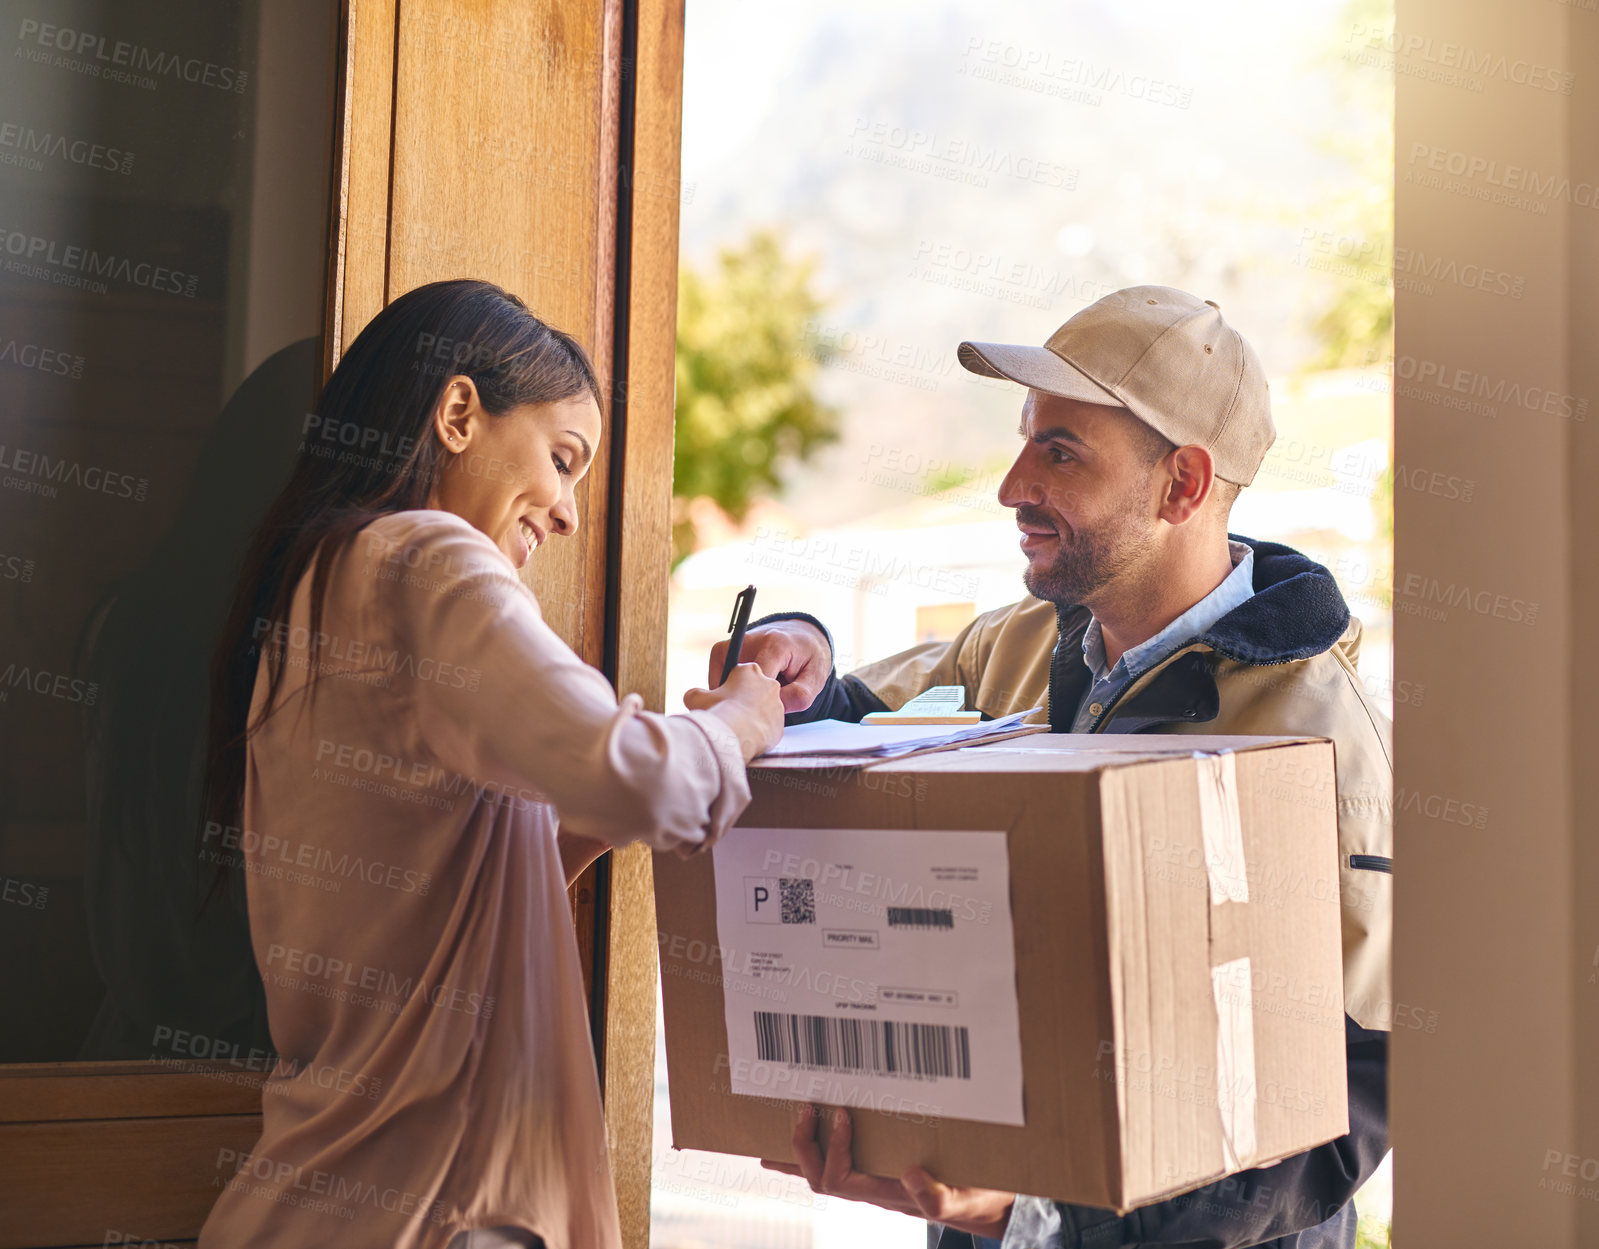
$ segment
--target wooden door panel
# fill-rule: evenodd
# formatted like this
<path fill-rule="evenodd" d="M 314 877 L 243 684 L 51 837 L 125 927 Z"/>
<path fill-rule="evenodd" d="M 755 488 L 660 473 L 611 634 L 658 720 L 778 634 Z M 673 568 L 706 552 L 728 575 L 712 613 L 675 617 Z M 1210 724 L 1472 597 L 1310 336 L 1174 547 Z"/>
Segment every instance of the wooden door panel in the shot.
<path fill-rule="evenodd" d="M 129 1238 L 161 1241 L 194 1237 L 232 1170 L 226 1160 L 248 1153 L 260 1135 L 260 1115 L 220 1116 L 82 1120 L 67 1122 L 0 1125 L 0 1159 L 6 1160 L 6 1189 L 15 1194 L 54 1194 L 54 1201 L 9 1201 L 0 1219 L 0 1249 L 33 1249 L 38 1246 L 107 1245 Z"/>
<path fill-rule="evenodd" d="M 97 1063 L 19 1064 L 0 1067 L 0 1125 L 59 1120 L 138 1118 L 167 1115 L 258 1115 L 264 1074 L 246 1055 L 237 1066 L 191 1063 L 181 1070 L 149 1063 Z"/>
<path fill-rule="evenodd" d="M 497 282 L 522 298 L 538 316 L 578 337 L 608 381 L 614 260 L 615 128 L 604 116 L 609 8 L 602 0 L 477 0 L 404 0 L 399 9 L 393 152 L 390 188 L 388 298 L 432 280 L 471 276 Z M 607 478 L 592 470 L 579 489 L 579 530 L 571 538 L 551 543 L 524 572 L 551 627 L 587 660 L 598 664 L 602 645 Z"/>
<path fill-rule="evenodd" d="M 390 160 L 393 118 L 396 0 L 347 0 L 340 66 L 340 143 L 329 297 L 327 348 L 322 377 L 330 374 L 346 345 L 388 301 L 387 285 Z"/>

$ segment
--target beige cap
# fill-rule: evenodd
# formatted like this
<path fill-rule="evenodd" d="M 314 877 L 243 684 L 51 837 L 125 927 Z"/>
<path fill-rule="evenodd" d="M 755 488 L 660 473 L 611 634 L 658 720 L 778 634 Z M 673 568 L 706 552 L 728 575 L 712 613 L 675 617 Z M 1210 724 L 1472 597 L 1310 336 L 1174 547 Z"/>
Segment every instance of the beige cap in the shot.
<path fill-rule="evenodd" d="M 964 342 L 958 348 L 959 363 L 976 374 L 1007 379 L 1042 392 L 1091 403 L 1124 407 L 1177 445 L 1197 444 L 1210 450 L 1221 479 L 1248 486 L 1277 435 L 1270 414 L 1269 388 L 1258 357 L 1242 336 L 1225 322 L 1216 304 L 1168 286 L 1135 286 L 1107 295 L 1071 317 L 1042 347 Z"/>

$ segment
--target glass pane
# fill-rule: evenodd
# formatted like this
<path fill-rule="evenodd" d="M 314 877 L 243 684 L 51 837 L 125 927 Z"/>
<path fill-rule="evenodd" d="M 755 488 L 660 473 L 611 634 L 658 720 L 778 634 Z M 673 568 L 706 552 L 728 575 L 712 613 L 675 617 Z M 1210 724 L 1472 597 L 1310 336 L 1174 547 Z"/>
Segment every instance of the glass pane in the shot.
<path fill-rule="evenodd" d="M 338 8 L 337 0 L 0 0 L 0 343 L 0 997 L 0 1062 L 208 1055 L 267 1042 L 242 905 L 228 888 L 201 906 L 214 873 L 236 867 L 198 825 L 210 655 L 249 534 L 288 471 L 313 394 L 324 306 Z"/>

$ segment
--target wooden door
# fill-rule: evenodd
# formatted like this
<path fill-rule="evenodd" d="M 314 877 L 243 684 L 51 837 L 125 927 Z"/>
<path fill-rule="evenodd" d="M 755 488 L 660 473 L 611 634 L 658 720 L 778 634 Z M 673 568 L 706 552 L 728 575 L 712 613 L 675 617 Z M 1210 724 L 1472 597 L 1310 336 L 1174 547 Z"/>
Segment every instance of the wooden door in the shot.
<path fill-rule="evenodd" d="M 168 224 L 158 238 L 171 270 L 198 248 L 201 293 L 212 270 L 255 279 L 213 283 L 216 299 L 171 308 L 146 291 L 119 307 L 91 307 L 101 342 L 123 342 L 146 319 L 183 320 L 193 348 L 177 352 L 170 334 L 141 361 L 163 383 L 179 358 L 219 396 L 258 373 L 264 352 L 289 335 L 305 350 L 279 360 L 287 376 L 268 419 L 278 454 L 298 436 L 290 393 L 325 379 L 345 345 L 386 302 L 427 280 L 470 275 L 502 284 L 586 345 L 607 386 L 606 442 L 580 493 L 580 534 L 543 555 L 531 580 L 547 619 L 579 653 L 659 710 L 663 697 L 671 458 L 682 6 L 657 0 L 230 0 L 186 28 L 180 6 L 132 5 L 48 23 L 7 13 L 30 74 L 50 76 L 69 113 L 82 78 L 95 73 L 104 124 L 136 150 L 125 101 L 145 104 L 148 148 L 162 146 L 164 106 L 185 108 L 254 153 L 252 188 Z M 67 1049 L 93 1013 L 93 950 L 38 926 L 19 904 L 0 917 L 10 963 L 83 980 L 85 993 L 62 995 L 57 1038 L 41 1036 L 0 1070 L 0 1248 L 192 1239 L 226 1174 L 226 1150 L 246 1151 L 257 1135 L 261 1072 L 232 1052 L 185 1062 L 83 1061 Z M 648 854 L 638 849 L 604 858 L 574 888 L 626 1242 L 647 1245 L 654 1010 L 653 904 Z M 64 932 L 93 909 L 73 837 L 83 799 L 74 794 L 53 817 L 43 792 L 70 794 L 81 759 L 69 715 L 56 708 L 29 766 L 4 775 L 0 886 L 52 899 Z M 0 514 L 18 514 L 23 561 L 110 533 L 143 559 L 183 517 L 179 506 L 122 534 L 106 502 L 64 515 L 0 492 Z M 188 420 L 153 422 L 181 455 L 111 428 L 153 457 L 148 483 L 191 496 L 219 465 L 205 456 L 217 399 Z M 68 356 L 84 312 L 56 281 L 0 282 L 0 309 L 14 338 L 41 307 L 55 310 Z M 0 435 L 15 449 L 42 379 L 28 376 L 0 388 Z M 172 53 L 180 69 L 151 86 L 115 79 L 119 44 L 135 59 Z M 296 187 L 298 212 L 244 213 L 238 203 Z M 91 398 L 80 388 L 65 426 L 86 442 L 95 437 Z M 314 319 L 306 292 L 284 291 L 283 268 L 316 275 Z M 24 610 L 40 602 L 37 577 L 9 587 Z M 227 69 L 232 98 L 186 74 L 216 77 Z M 92 188 L 114 215 L 126 188 Z M 140 453 L 125 450 L 116 467 L 139 477 Z M 61 611 L 85 615 L 83 586 Z M 307 179 L 320 208 L 307 227 Z M 218 149 L 195 144 L 192 164 Z"/>

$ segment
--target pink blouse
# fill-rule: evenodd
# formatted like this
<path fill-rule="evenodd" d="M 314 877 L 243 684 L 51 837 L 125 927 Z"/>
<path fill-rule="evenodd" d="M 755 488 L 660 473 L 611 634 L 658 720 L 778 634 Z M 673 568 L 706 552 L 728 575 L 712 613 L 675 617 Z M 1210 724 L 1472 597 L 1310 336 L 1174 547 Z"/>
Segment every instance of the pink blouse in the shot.
<path fill-rule="evenodd" d="M 333 565 L 321 629 L 320 680 L 308 701 L 309 574 L 297 586 L 289 621 L 255 621 L 258 644 L 287 658 L 278 707 L 248 746 L 243 828 L 223 833 L 244 852 L 251 933 L 279 1065 L 263 1089 L 264 1132 L 251 1153 L 219 1162 L 231 1174 L 200 1235 L 200 1249 L 442 1248 L 459 1229 L 517 1224 L 559 1249 L 620 1245 L 585 998 L 556 838 L 557 827 L 618 846 L 639 839 L 686 854 L 719 838 L 750 800 L 741 751 L 732 730 L 707 712 L 669 717 L 643 711 L 637 694 L 621 699 L 549 629 L 511 563 L 489 538 L 453 513 L 419 510 L 387 515 L 363 530 Z M 266 699 L 265 663 L 258 670 L 251 722 Z"/>

